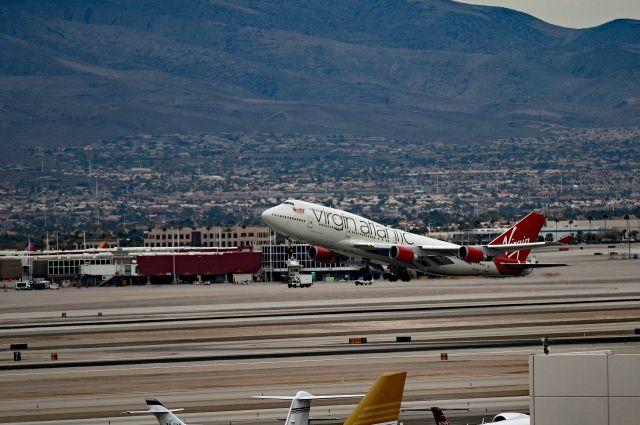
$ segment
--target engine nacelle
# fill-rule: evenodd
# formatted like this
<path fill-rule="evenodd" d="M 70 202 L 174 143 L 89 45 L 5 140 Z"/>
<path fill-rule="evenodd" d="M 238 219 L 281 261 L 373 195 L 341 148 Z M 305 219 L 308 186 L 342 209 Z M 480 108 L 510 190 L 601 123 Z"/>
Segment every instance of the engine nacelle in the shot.
<path fill-rule="evenodd" d="M 458 257 L 462 260 L 472 263 L 478 263 L 487 259 L 487 255 L 485 253 L 481 248 L 472 246 L 460 246 L 458 253 Z"/>
<path fill-rule="evenodd" d="M 321 263 L 332 263 L 336 262 L 337 255 L 330 250 L 326 248 L 319 246 L 311 246 L 308 251 L 308 256 L 310 260 L 315 261 Z"/>
<path fill-rule="evenodd" d="M 509 412 L 505 413 L 501 413 L 497 415 L 493 418 L 492 422 L 498 422 L 517 419 L 522 419 L 527 418 L 530 416 L 529 415 L 521 413 Z"/>
<path fill-rule="evenodd" d="M 391 259 L 399 262 L 410 264 L 414 262 L 417 258 L 417 256 L 412 249 L 404 246 L 393 245 L 389 251 L 389 255 Z"/>

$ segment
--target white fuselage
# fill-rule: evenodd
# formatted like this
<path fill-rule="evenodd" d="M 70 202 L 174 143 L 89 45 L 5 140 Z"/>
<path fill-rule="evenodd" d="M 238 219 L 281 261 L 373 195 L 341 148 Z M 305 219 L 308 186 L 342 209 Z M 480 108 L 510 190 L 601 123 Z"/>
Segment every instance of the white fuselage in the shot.
<path fill-rule="evenodd" d="M 471 275 L 502 276 L 493 261 L 482 261 L 478 263 L 465 262 L 454 255 L 420 257 L 411 264 L 398 262 L 390 258 L 387 249 L 375 249 L 376 245 L 383 246 L 395 245 L 414 249 L 423 245 L 455 249 L 458 245 L 388 227 L 352 213 L 299 200 L 290 200 L 263 212 L 262 218 L 265 223 L 279 233 L 293 239 L 312 245 L 319 245 L 345 256 L 367 259 L 374 263 L 397 267 L 413 268 L 433 275 Z M 369 244 L 371 247 L 363 248 L 355 245 Z"/>

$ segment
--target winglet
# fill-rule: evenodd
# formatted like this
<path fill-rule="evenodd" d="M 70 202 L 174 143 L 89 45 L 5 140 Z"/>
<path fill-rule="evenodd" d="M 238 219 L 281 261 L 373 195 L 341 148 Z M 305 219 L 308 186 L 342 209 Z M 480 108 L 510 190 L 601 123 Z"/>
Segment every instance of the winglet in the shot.
<path fill-rule="evenodd" d="M 400 409 L 406 376 L 406 372 L 383 373 L 371 387 L 364 398 L 356 407 L 344 425 L 352 425 L 397 424 L 400 413 Z"/>

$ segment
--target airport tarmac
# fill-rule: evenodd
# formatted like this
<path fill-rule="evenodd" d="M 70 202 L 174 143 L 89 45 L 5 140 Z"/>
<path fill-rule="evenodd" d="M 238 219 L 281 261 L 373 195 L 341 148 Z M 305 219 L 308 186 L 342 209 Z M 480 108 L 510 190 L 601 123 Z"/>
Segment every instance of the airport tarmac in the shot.
<path fill-rule="evenodd" d="M 631 339 L 640 325 L 640 260 L 611 259 L 606 247 L 537 254 L 541 261 L 567 262 L 572 266 L 537 272 L 522 278 L 490 278 L 428 279 L 403 283 L 375 282 L 371 287 L 356 287 L 352 282 L 316 283 L 311 289 L 291 288 L 275 283 L 235 285 L 92 288 L 4 292 L 0 317 L 0 423 L 21 423 L 154 424 L 154 417 L 123 417 L 122 410 L 144 410 L 144 397 L 157 397 L 170 407 L 186 407 L 181 418 L 203 424 L 275 423 L 286 414 L 286 403 L 252 400 L 251 395 L 270 394 L 290 395 L 301 389 L 320 394 L 364 392 L 379 373 L 391 370 L 408 370 L 403 406 L 428 408 L 433 405 L 471 409 L 447 414 L 459 423 L 487 420 L 499 411 L 528 410 L 528 355 L 541 352 L 540 337 L 550 336 L 552 352 L 604 350 L 640 353 L 640 343 Z M 344 418 L 355 402 L 346 400 L 330 405 L 318 403 L 311 416 Z M 430 412 L 405 412 L 401 419 L 406 423 L 434 423 Z M 14 362 L 11 343 L 28 343 L 20 362 Z M 367 344 L 348 344 L 350 337 L 367 337 Z M 411 336 L 411 342 L 396 343 L 396 336 Z M 446 361 L 439 359 L 442 352 L 449 354 Z M 58 360 L 51 361 L 51 353 L 58 354 Z"/>

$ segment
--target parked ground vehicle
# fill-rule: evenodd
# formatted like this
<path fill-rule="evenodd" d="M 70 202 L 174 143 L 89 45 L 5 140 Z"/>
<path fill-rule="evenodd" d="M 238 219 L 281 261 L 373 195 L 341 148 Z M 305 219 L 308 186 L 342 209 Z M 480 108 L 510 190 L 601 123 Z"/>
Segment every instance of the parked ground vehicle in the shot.
<path fill-rule="evenodd" d="M 38 290 L 49 289 L 50 285 L 50 281 L 43 279 L 39 279 L 37 280 L 31 281 L 31 289 Z"/>
<path fill-rule="evenodd" d="M 289 280 L 288 285 L 289 288 L 296 287 L 311 287 L 313 284 L 312 277 L 311 275 L 301 274 L 302 275 L 298 275 L 294 276 Z"/>
<path fill-rule="evenodd" d="M 16 283 L 15 288 L 17 290 L 32 290 L 30 282 L 25 281 L 21 281 Z"/>
<path fill-rule="evenodd" d="M 372 285 L 373 281 L 374 280 L 371 280 L 359 279 L 355 281 L 355 285 Z"/>

